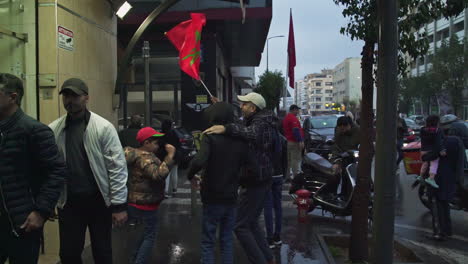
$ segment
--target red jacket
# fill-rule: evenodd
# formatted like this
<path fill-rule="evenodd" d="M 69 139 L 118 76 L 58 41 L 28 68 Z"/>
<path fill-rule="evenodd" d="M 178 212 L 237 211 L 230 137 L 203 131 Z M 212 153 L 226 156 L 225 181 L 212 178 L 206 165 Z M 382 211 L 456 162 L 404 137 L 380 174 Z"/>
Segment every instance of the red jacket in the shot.
<path fill-rule="evenodd" d="M 286 139 L 290 142 L 302 142 L 304 137 L 303 131 L 301 127 L 301 125 L 298 119 L 294 114 L 290 113 L 288 113 L 288 115 L 284 118 L 283 123 L 283 128 Z"/>

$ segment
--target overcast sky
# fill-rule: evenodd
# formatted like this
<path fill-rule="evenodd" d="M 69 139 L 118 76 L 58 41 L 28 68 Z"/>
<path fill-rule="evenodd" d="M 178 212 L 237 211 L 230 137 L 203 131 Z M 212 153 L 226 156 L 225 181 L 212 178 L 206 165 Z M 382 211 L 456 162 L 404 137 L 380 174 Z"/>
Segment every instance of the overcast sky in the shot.
<path fill-rule="evenodd" d="M 347 21 L 341 14 L 343 8 L 334 4 L 333 0 L 273 0 L 273 17 L 269 33 L 269 37 L 280 35 L 284 35 L 284 38 L 277 38 L 269 40 L 269 67 L 270 71 L 279 70 L 285 73 L 287 65 L 287 44 L 289 28 L 289 11 L 291 7 L 293 14 L 295 36 L 297 65 L 295 69 L 295 77 L 296 81 L 303 78 L 306 74 L 318 72 L 322 69 L 327 68 L 332 68 L 348 57 L 359 57 L 364 42 L 357 41 L 353 41 L 348 37 L 340 34 L 340 28 L 345 25 Z M 266 47 L 265 47 L 260 66 L 256 68 L 257 82 L 259 77 L 266 69 Z"/>

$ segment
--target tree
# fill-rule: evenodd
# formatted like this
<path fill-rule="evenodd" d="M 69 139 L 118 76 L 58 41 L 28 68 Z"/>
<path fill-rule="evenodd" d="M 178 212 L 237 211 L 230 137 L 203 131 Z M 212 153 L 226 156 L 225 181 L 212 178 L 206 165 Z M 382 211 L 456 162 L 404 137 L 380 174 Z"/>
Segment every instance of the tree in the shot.
<path fill-rule="evenodd" d="M 278 71 L 270 72 L 272 71 L 265 71 L 259 78 L 258 86 L 255 91 L 263 96 L 267 104 L 267 109 L 273 110 L 279 106 L 280 99 L 282 92 L 282 90 L 286 82 L 282 72 Z"/>
<path fill-rule="evenodd" d="M 350 36 L 352 40 L 358 39 L 364 41 L 362 53 L 362 88 L 361 122 L 360 156 L 359 160 L 357 186 L 354 193 L 353 202 L 352 222 L 349 257 L 352 262 L 360 262 L 365 261 L 369 258 L 368 245 L 368 235 L 367 224 L 368 214 L 370 177 L 373 152 L 373 146 L 370 136 L 373 130 L 373 122 L 372 118 L 374 77 L 375 47 L 378 42 L 379 31 L 377 0 L 333 0 L 337 4 L 344 5 L 343 16 L 349 18 L 349 23 L 341 29 L 341 33 Z M 400 73 L 404 74 L 409 65 L 405 57 L 406 53 L 414 58 L 424 55 L 428 49 L 429 45 L 426 37 L 417 38 L 414 33 L 414 29 L 419 29 L 425 24 L 439 17 L 442 11 L 449 9 L 442 0 L 399 0 L 399 48 L 400 52 L 399 65 Z"/>
<path fill-rule="evenodd" d="M 443 42 L 440 48 L 437 49 L 433 57 L 431 70 L 429 71 L 430 81 L 433 86 L 439 88 L 440 90 L 447 91 L 450 96 L 453 109 L 455 114 L 460 113 L 460 109 L 462 106 L 463 90 L 465 86 L 468 68 L 468 50 L 464 46 L 468 47 L 468 42 L 466 37 L 464 41 L 459 41 L 458 36 L 454 33 L 448 42 Z"/>
<path fill-rule="evenodd" d="M 401 80 L 400 85 L 400 94 L 401 100 L 408 103 L 408 105 L 415 104 L 416 101 L 420 101 L 422 103 L 421 108 L 421 114 L 424 114 L 424 106 L 425 104 L 428 114 L 432 99 L 436 98 L 439 91 L 439 87 L 433 82 L 431 73 L 424 73 L 414 77 L 406 77 Z"/>

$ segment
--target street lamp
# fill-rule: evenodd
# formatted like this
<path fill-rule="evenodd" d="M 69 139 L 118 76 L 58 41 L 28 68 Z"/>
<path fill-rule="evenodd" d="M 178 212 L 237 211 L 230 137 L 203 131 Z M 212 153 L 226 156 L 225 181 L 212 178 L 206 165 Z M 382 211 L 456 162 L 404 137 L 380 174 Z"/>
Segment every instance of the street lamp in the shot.
<path fill-rule="evenodd" d="M 286 36 L 282 35 L 277 35 L 279 36 L 274 36 L 267 39 L 267 73 L 269 70 L 269 66 L 268 68 L 269 60 L 269 44 L 268 44 L 270 39 L 277 38 L 281 38 Z"/>

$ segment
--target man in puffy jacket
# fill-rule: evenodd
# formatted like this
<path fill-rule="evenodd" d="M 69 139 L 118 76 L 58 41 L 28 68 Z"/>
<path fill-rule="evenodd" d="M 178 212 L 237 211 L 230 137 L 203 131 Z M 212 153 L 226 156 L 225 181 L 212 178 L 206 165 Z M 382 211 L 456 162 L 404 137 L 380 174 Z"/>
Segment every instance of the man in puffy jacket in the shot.
<path fill-rule="evenodd" d="M 53 132 L 45 125 L 26 115 L 20 108 L 21 101 L 24 91 L 22 80 L 10 74 L 0 73 L 0 263 L 4 263 L 8 259 L 10 264 L 35 264 L 38 260 L 40 241 L 40 236 L 44 223 L 53 212 L 63 186 L 66 174 L 66 166 L 58 151 L 54 138 Z"/>
<path fill-rule="evenodd" d="M 243 117 L 243 124 L 233 123 L 225 125 L 219 125 L 213 126 L 205 131 L 206 134 L 225 134 L 229 136 L 236 137 L 246 140 L 249 146 L 249 150 L 255 158 L 257 165 L 246 170 L 240 180 L 242 188 L 240 193 L 238 210 L 238 214 L 235 231 L 237 237 L 245 251 L 250 263 L 258 264 L 275 263 L 271 250 L 268 245 L 263 231 L 259 225 L 259 218 L 263 210 L 265 200 L 271 188 L 273 172 L 273 154 L 274 149 L 273 142 L 274 131 L 277 126 L 278 120 L 272 111 L 266 110 L 266 103 L 263 97 L 257 93 L 250 93 L 245 96 L 238 96 L 241 106 Z"/>
<path fill-rule="evenodd" d="M 64 106 L 68 114 L 54 121 L 50 126 L 54 132 L 59 149 L 65 156 L 70 175 L 58 204 L 60 240 L 60 256 L 62 264 L 75 263 L 82 263 L 81 258 L 85 239 L 86 229 L 89 228 L 93 255 L 95 263 L 105 264 L 112 263 L 111 233 L 112 225 L 119 226 L 127 220 L 127 166 L 124 153 L 115 127 L 107 120 L 87 110 L 86 106 L 89 99 L 87 86 L 82 80 L 73 78 L 64 82 L 60 92 L 62 96 Z"/>

